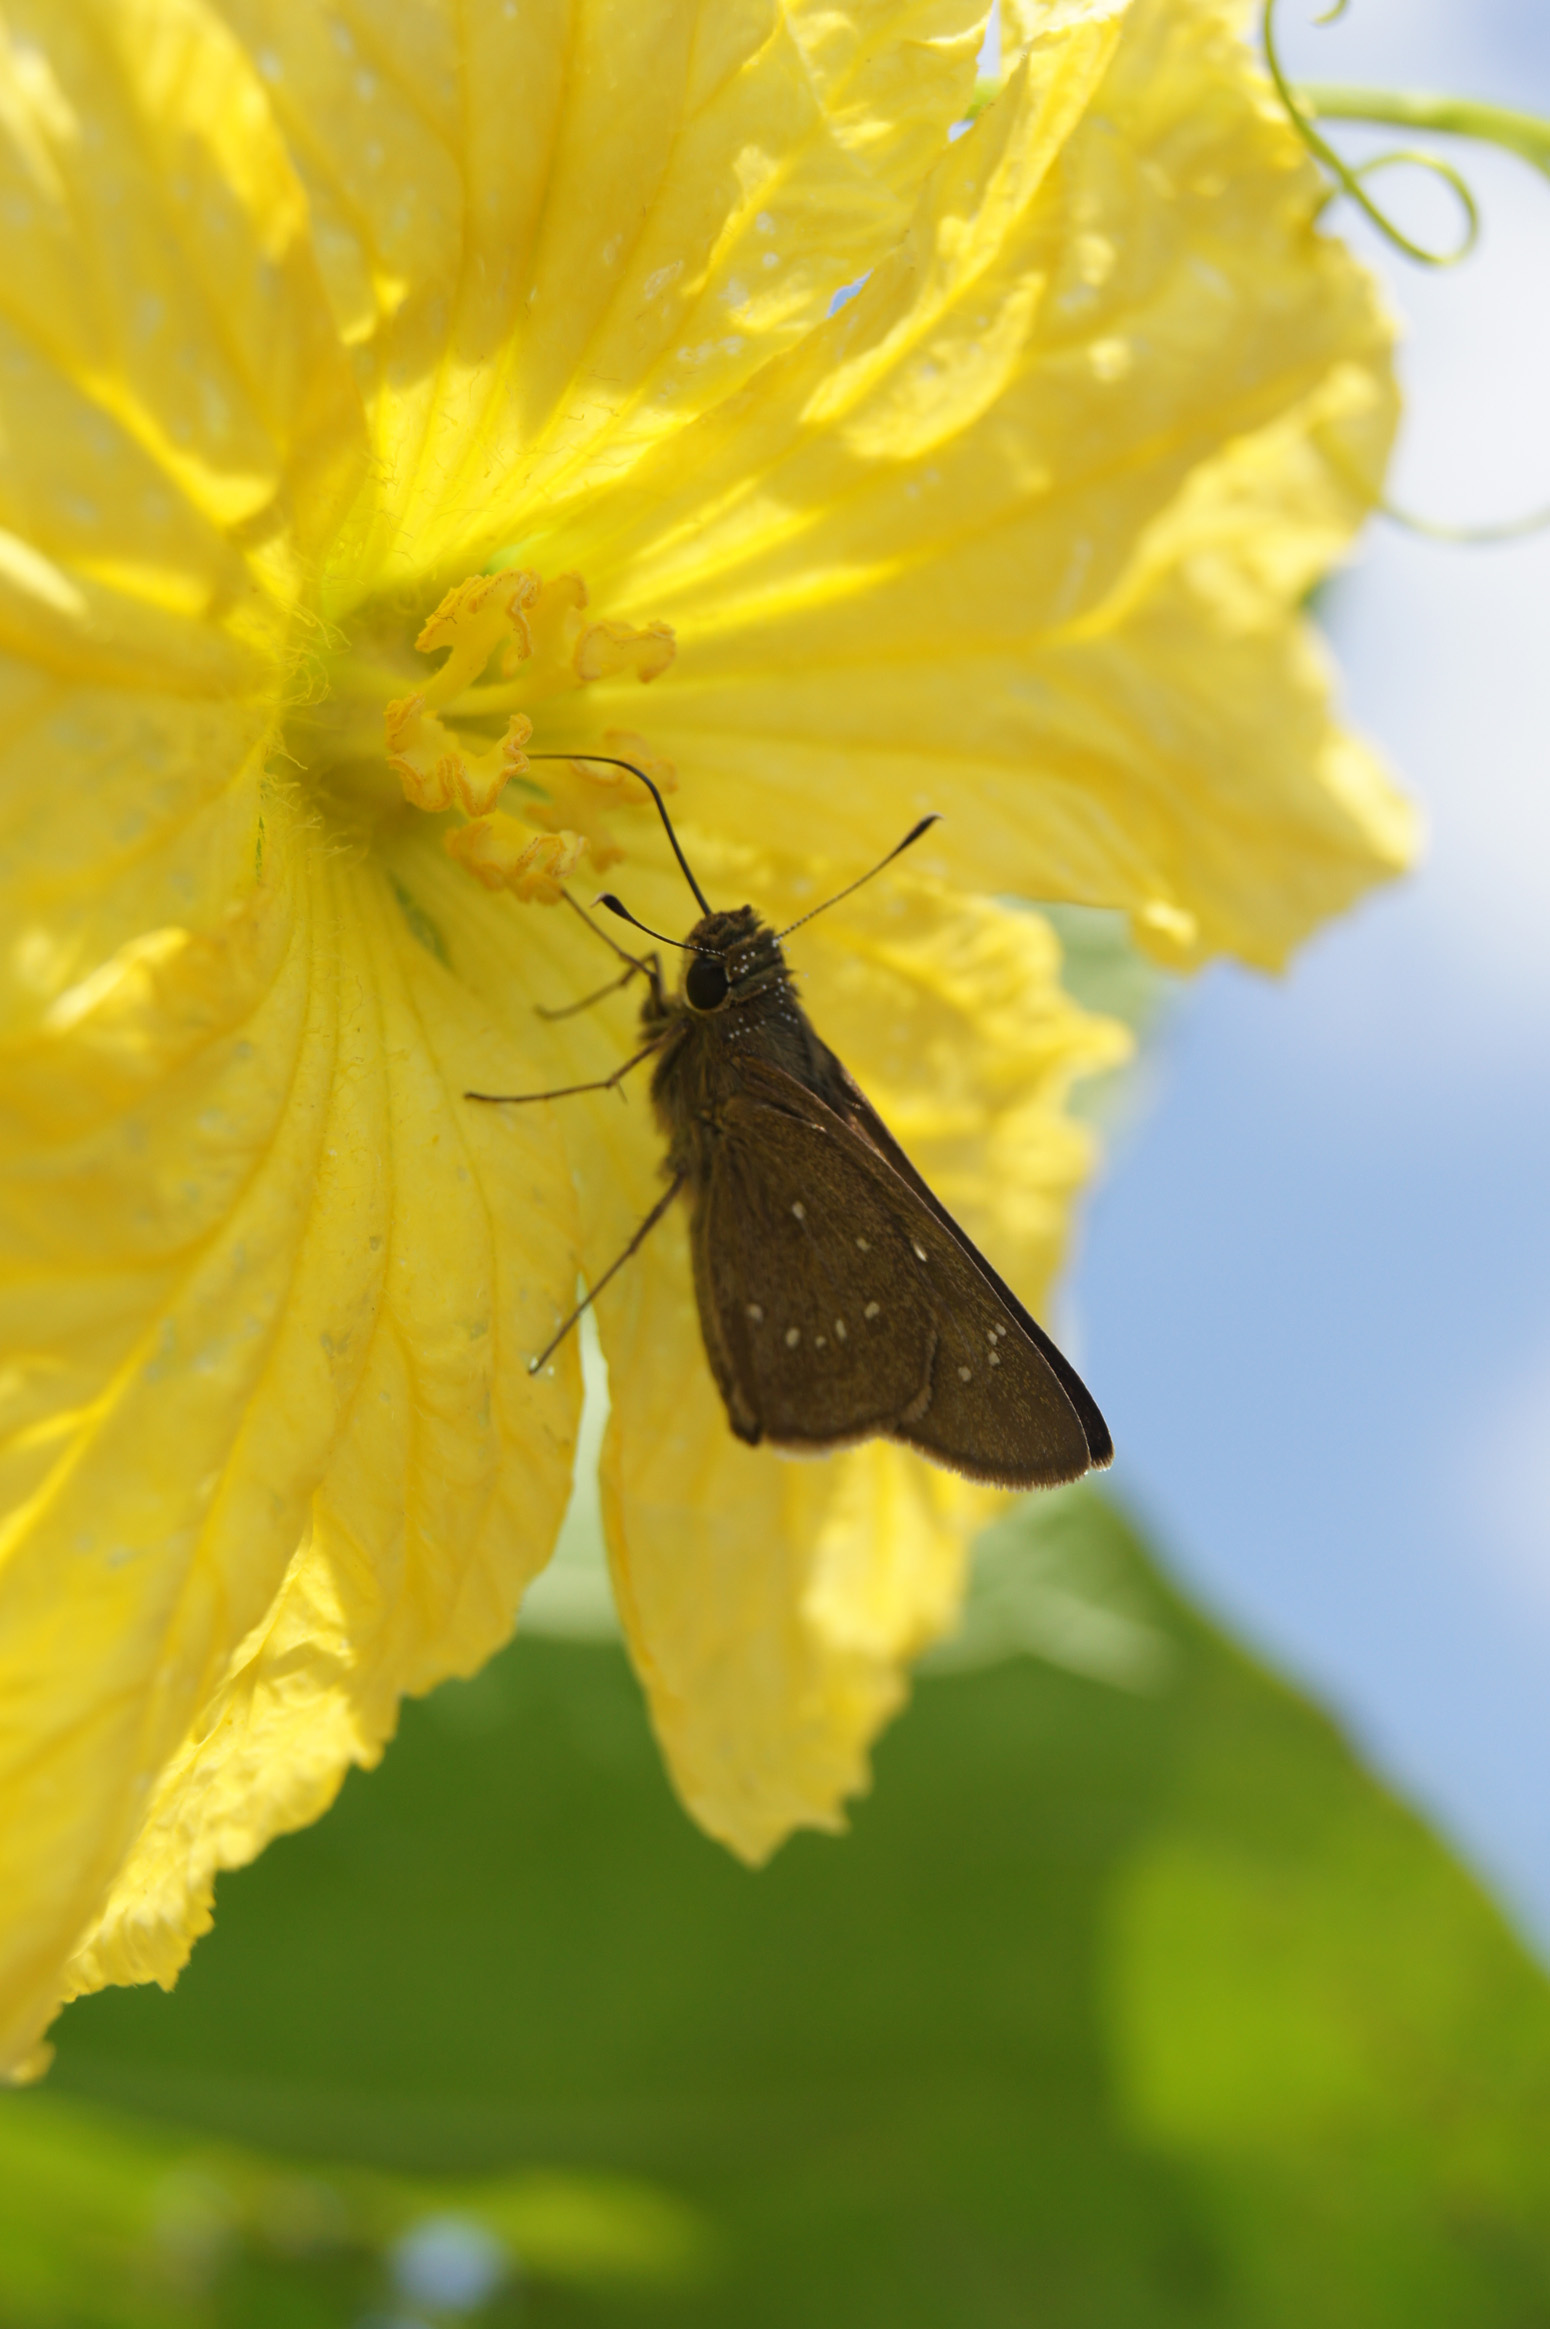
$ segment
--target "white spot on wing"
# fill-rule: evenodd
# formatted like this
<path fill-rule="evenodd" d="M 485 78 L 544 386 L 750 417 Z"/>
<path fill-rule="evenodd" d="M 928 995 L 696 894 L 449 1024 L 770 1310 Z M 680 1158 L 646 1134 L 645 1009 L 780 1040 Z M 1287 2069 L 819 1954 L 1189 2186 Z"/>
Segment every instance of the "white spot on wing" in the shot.
<path fill-rule="evenodd" d="M 847 1329 L 843 1318 L 836 1318 L 834 1322 L 834 1330 L 836 1338 L 842 1342 L 847 1339 Z"/>
<path fill-rule="evenodd" d="M 966 1366 L 960 1366 L 957 1371 L 960 1381 L 967 1383 L 971 1380 L 971 1369 Z"/>
<path fill-rule="evenodd" d="M 870 1250 L 868 1239 L 858 1235 L 855 1240 L 856 1248 L 864 1253 Z"/>
<path fill-rule="evenodd" d="M 785 1340 L 787 1348 L 795 1348 L 800 1342 L 801 1337 L 799 1328 L 792 1327 L 786 1331 Z"/>
<path fill-rule="evenodd" d="M 864 1315 L 869 1321 L 880 1314 L 880 1304 L 874 1300 L 868 1303 L 865 1307 Z"/>
<path fill-rule="evenodd" d="M 916 1240 L 912 1240 L 913 1251 L 918 1259 L 923 1263 L 927 1261 L 928 1257 L 925 1249 Z"/>
<path fill-rule="evenodd" d="M 762 1306 L 757 1303 L 749 1303 L 746 1308 L 746 1314 L 750 1321 L 756 1324 L 762 1323 L 764 1318 Z"/>
<path fill-rule="evenodd" d="M 797 1201 L 792 1204 L 791 1209 L 793 1217 L 800 1222 L 805 1221 L 806 1217 L 805 1207 L 801 1201 Z"/>

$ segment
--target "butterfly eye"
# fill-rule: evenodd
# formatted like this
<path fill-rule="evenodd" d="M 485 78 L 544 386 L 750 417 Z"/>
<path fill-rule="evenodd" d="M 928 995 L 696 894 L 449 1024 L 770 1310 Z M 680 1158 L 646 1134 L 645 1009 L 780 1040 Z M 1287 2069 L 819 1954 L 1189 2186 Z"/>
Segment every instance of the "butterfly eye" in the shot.
<path fill-rule="evenodd" d="M 698 1012 L 712 1012 L 724 1005 L 730 988 L 726 968 L 720 960 L 709 956 L 699 956 L 689 966 L 685 980 L 685 995 L 691 1007 Z"/>

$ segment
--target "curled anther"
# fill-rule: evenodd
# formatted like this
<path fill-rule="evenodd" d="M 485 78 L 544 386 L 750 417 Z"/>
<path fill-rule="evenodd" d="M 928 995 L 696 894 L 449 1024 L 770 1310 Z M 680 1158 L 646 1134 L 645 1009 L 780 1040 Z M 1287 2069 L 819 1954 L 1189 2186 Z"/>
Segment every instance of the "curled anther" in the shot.
<path fill-rule="evenodd" d="M 1442 158 L 1420 149 L 1399 149 L 1352 165 L 1321 134 L 1285 73 L 1276 44 L 1274 22 L 1277 0 L 1263 0 L 1262 37 L 1267 67 L 1289 121 L 1312 156 L 1334 181 L 1328 200 L 1342 195 L 1351 200 L 1390 245 L 1417 263 L 1440 269 L 1459 264 L 1475 248 L 1480 230 L 1479 210 L 1472 191 L 1460 172 Z M 1409 237 L 1368 193 L 1365 181 L 1379 171 L 1404 164 L 1428 171 L 1446 184 L 1460 205 L 1463 227 L 1457 243 L 1450 250 L 1433 250 Z M 1335 4 L 1313 21 L 1322 27 L 1343 17 L 1349 0 L 1335 0 Z"/>

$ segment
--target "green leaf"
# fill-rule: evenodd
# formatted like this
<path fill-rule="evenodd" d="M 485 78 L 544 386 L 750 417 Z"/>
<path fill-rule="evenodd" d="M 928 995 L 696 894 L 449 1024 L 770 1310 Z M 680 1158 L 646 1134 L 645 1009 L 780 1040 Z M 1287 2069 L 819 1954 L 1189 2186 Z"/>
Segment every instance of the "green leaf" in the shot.
<path fill-rule="evenodd" d="M 846 1839 L 803 1837 L 753 1875 L 694 1832 L 669 1796 L 628 1669 L 614 1644 L 534 1639 L 411 1710 L 381 1771 L 351 1779 L 334 1813 L 221 1885 L 218 1922 L 174 1994 L 111 1992 L 68 2011 L 50 2084 L 0 2101 L 0 2320 L 27 2329 L 161 2329 L 451 2318 L 394 2293 L 393 2243 L 424 2217 L 464 2219 L 502 2241 L 512 2272 L 466 2321 L 773 2329 L 1525 2329 L 1550 2311 L 1550 1991 L 1495 1909 L 1422 1824 L 1361 1769 L 1329 1723 L 1180 1604 L 1112 1504 L 1084 1490 L 1031 1503 L 993 1534 L 956 1669 L 923 1675 Z"/>

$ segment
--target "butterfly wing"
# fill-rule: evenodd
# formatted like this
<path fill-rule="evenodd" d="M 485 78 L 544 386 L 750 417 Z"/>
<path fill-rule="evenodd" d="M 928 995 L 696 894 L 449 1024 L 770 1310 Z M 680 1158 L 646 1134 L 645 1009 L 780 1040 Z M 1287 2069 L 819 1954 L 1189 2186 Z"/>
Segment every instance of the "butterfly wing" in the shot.
<path fill-rule="evenodd" d="M 814 1035 L 813 1042 L 829 1071 L 832 1082 L 824 1086 L 823 1097 L 899 1174 L 972 1259 L 981 1274 L 989 1281 L 1030 1339 L 1034 1341 L 1059 1380 L 1083 1425 L 1092 1467 L 1105 1468 L 1113 1461 L 1113 1441 L 1101 1412 L 1079 1374 L 964 1233 L 917 1170 L 837 1056 Z"/>
<path fill-rule="evenodd" d="M 798 1080 L 767 1061 L 747 1058 L 735 1089 L 723 1098 L 696 1193 L 692 1240 L 696 1288 L 707 1353 L 738 1436 L 801 1450 L 822 1450 L 877 1435 L 892 1437 L 975 1479 L 1019 1489 L 1080 1478 L 1094 1460 L 1082 1419 L 1026 1317 L 958 1230 L 853 1126 Z"/>

